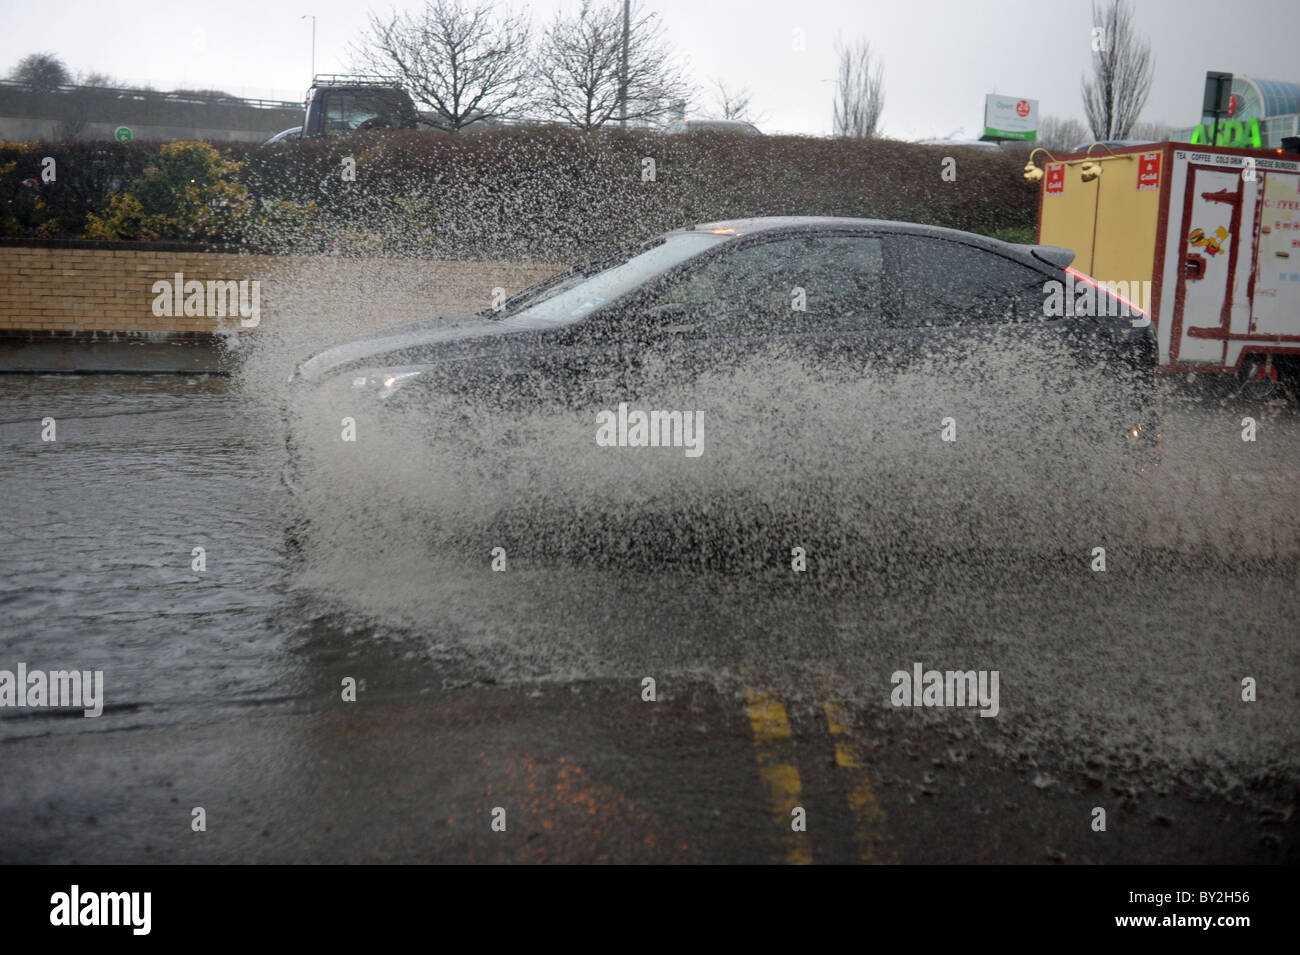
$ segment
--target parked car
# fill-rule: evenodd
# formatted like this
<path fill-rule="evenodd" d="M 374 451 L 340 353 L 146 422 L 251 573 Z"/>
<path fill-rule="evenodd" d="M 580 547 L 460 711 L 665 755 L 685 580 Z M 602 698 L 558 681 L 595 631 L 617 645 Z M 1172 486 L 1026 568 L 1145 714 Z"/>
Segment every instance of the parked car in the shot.
<path fill-rule="evenodd" d="M 282 131 L 269 139 L 263 145 L 301 138 L 317 138 L 342 135 L 374 129 L 408 129 L 427 125 L 417 111 L 410 96 L 395 78 L 364 75 L 317 74 L 306 96 L 303 125 Z"/>
<path fill-rule="evenodd" d="M 1001 152 L 1002 149 L 997 142 L 978 140 L 932 139 L 917 142 L 919 145 L 969 148 L 992 152 L 994 151 Z"/>
<path fill-rule="evenodd" d="M 346 135 L 356 132 L 393 129 L 446 129 L 450 127 L 449 117 L 434 111 L 418 110 L 411 97 L 396 78 L 364 75 L 318 74 L 306 96 L 303 124 L 277 133 L 261 145 L 267 146 L 286 141 Z M 503 125 L 501 120 L 477 110 L 471 110 L 465 119 L 470 124 L 462 128 L 468 132 L 478 132 Z"/>
<path fill-rule="evenodd" d="M 1078 145 L 1074 147 L 1073 152 L 1078 153 L 1086 152 L 1094 145 L 1098 145 L 1110 148 L 1118 148 L 1147 145 L 1151 143 L 1147 140 L 1133 139 L 1114 139 L 1116 140 L 1094 141 L 1089 141 Z"/>
<path fill-rule="evenodd" d="M 302 131 L 302 126 L 295 126 L 277 133 L 265 141 L 262 145 L 268 146 L 288 140 L 297 139 L 301 137 Z"/>
<path fill-rule="evenodd" d="M 687 120 L 683 119 L 672 122 L 663 131 L 668 134 L 677 134 L 697 132 L 727 132 L 748 135 L 763 135 L 752 123 L 735 120 L 709 119 L 695 119 Z"/>
<path fill-rule="evenodd" d="M 994 336 L 1010 332 L 1018 341 L 1065 345 L 1076 364 L 1093 374 L 1111 376 L 1131 394 L 1131 438 L 1152 436 L 1150 388 L 1157 350 L 1148 319 L 1045 314 L 1045 283 L 1055 281 L 1071 288 L 1091 280 L 1067 269 L 1074 256 L 1068 249 L 1015 245 L 956 230 L 898 222 L 847 218 L 775 217 L 708 223 L 677 230 L 600 262 L 571 269 L 506 301 L 503 308 L 407 324 L 327 349 L 298 364 L 289 381 L 291 395 L 326 388 L 361 399 L 420 409 L 435 395 L 510 409 L 554 400 L 575 407 L 633 399 L 655 385 L 647 370 L 666 367 L 682 379 L 738 363 L 776 345 L 795 357 L 863 373 L 878 365 L 899 366 L 945 351 L 960 357 Z M 792 289 L 803 291 L 805 310 L 792 310 Z"/>

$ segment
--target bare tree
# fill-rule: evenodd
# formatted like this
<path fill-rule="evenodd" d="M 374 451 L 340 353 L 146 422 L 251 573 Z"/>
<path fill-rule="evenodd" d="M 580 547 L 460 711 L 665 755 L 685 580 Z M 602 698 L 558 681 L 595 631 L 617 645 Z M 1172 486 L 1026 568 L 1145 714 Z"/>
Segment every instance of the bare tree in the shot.
<path fill-rule="evenodd" d="M 883 64 L 875 61 L 868 41 L 863 40 L 848 46 L 839 46 L 833 121 L 835 135 L 854 138 L 875 138 L 878 134 L 884 101 L 883 78 Z"/>
<path fill-rule="evenodd" d="M 1136 35 L 1132 22 L 1132 12 L 1122 0 L 1111 0 L 1109 7 L 1101 11 L 1093 4 L 1093 80 L 1082 79 L 1082 92 L 1085 115 L 1095 137 L 1099 140 L 1124 139 L 1129 137 L 1148 96 L 1153 76 L 1153 62 L 1148 43 Z"/>
<path fill-rule="evenodd" d="M 116 85 L 107 75 L 96 72 L 84 73 L 79 70 L 73 82 L 78 89 L 74 89 L 63 107 L 66 118 L 55 125 L 52 131 L 52 140 L 63 142 L 72 142 L 86 139 L 92 117 L 103 110 L 103 91 Z"/>
<path fill-rule="evenodd" d="M 1037 144 L 1053 152 L 1060 152 L 1072 150 L 1088 138 L 1088 132 L 1082 123 L 1075 118 L 1063 119 L 1056 117 L 1046 116 L 1040 121 L 1037 133 Z"/>
<path fill-rule="evenodd" d="M 566 18 L 559 13 L 544 34 L 532 67 L 539 83 L 534 107 L 542 115 L 590 131 L 622 117 L 623 17 L 622 3 L 608 2 L 598 6 L 585 0 L 575 17 Z M 675 62 L 663 37 L 659 17 L 633 6 L 628 21 L 626 76 L 626 119 L 636 124 L 661 123 L 691 99 L 693 91 L 682 70 Z"/>
<path fill-rule="evenodd" d="M 10 79 L 26 86 L 34 92 L 49 92 L 71 83 L 71 75 L 64 63 L 51 53 L 35 53 L 21 59 L 10 75 Z"/>
<path fill-rule="evenodd" d="M 765 114 L 754 113 L 752 105 L 752 94 L 747 86 L 735 91 L 728 87 L 721 77 L 714 81 L 719 118 L 754 123 L 760 122 Z"/>
<path fill-rule="evenodd" d="M 1171 124 L 1157 121 L 1143 121 L 1134 124 L 1130 132 L 1130 138 L 1154 142 L 1168 141 L 1172 137 L 1173 128 Z"/>
<path fill-rule="evenodd" d="M 366 69 L 397 76 L 416 101 L 433 108 L 429 123 L 444 130 L 457 131 L 475 123 L 516 114 L 526 101 L 529 83 L 528 58 L 530 31 L 527 21 L 508 12 L 498 15 L 486 0 L 476 0 L 475 6 L 467 6 L 460 0 L 427 0 L 422 12 L 394 14 L 387 22 L 373 14 L 361 48 L 354 51 L 354 58 Z"/>

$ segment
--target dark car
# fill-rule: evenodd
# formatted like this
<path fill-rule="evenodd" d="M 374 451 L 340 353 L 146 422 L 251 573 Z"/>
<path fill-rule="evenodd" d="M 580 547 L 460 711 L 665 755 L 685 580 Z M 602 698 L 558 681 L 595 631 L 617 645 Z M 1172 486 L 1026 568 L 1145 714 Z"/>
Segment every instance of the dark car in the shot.
<path fill-rule="evenodd" d="M 295 140 L 301 138 L 303 126 L 295 126 L 282 131 L 267 139 L 262 145 L 269 146 L 282 142 Z"/>
<path fill-rule="evenodd" d="M 773 348 L 795 361 L 827 367 L 848 378 L 950 355 L 956 361 L 995 340 L 1044 345 L 1083 375 L 1104 376 L 1131 398 L 1132 413 L 1122 424 L 1131 437 L 1152 433 L 1148 393 L 1157 358 L 1150 320 L 1069 267 L 1071 250 L 1010 244 L 961 231 L 899 222 L 843 218 L 775 217 L 710 223 L 676 230 L 609 259 L 569 270 L 506 301 L 503 307 L 396 327 L 319 353 L 298 365 L 290 380 L 290 393 L 324 389 L 363 401 L 418 409 L 435 396 L 497 408 L 523 407 L 551 401 L 578 407 L 608 407 L 660 388 L 665 374 L 678 383 L 718 368 L 734 368 Z M 1054 314 L 1049 291 L 1059 285 L 1066 293 L 1064 314 Z M 1074 315 L 1075 291 L 1095 293 L 1094 304 Z"/>
<path fill-rule="evenodd" d="M 969 148 L 989 152 L 1001 152 L 1002 148 L 997 142 L 978 140 L 938 139 L 918 141 L 917 145 Z"/>
<path fill-rule="evenodd" d="M 701 132 L 719 132 L 755 136 L 763 134 L 754 124 L 745 121 L 718 119 L 696 119 L 688 120 L 684 119 L 674 121 L 668 124 L 663 131 L 667 134 L 681 134 Z"/>
<path fill-rule="evenodd" d="M 1150 140 L 1134 139 L 1116 139 L 1114 140 L 1090 141 L 1079 144 L 1073 148 L 1072 152 L 1077 153 L 1085 153 L 1092 147 L 1098 145 L 1109 148 L 1121 148 L 1146 145 L 1151 144 Z"/>
<path fill-rule="evenodd" d="M 364 75 L 318 74 L 307 94 L 302 125 L 284 130 L 266 140 L 262 145 L 268 146 L 283 142 L 344 135 L 378 129 L 410 129 L 428 125 L 417 111 L 411 98 L 396 78 Z"/>

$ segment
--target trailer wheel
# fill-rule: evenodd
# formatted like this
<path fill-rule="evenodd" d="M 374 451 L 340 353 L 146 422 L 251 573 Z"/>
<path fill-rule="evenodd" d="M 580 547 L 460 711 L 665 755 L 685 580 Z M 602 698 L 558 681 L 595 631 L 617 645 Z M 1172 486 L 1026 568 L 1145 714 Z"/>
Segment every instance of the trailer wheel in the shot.
<path fill-rule="evenodd" d="M 1255 402 L 1264 402 L 1287 396 L 1287 391 L 1279 377 L 1278 372 L 1269 355 L 1262 363 L 1252 362 L 1242 366 L 1241 378 L 1237 394 L 1244 399 Z"/>
<path fill-rule="evenodd" d="M 1270 401 L 1284 395 L 1284 389 L 1279 383 L 1267 379 L 1261 380 L 1256 379 L 1243 382 L 1238 391 L 1239 396 L 1248 401 L 1260 403 Z"/>

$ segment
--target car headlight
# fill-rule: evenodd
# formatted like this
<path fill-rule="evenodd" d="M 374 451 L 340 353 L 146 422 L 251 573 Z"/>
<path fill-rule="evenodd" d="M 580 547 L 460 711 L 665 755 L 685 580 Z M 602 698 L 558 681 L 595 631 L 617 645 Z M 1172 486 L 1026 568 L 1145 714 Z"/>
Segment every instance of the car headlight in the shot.
<path fill-rule="evenodd" d="M 359 390 L 371 393 L 382 399 L 392 394 L 404 383 L 418 376 L 422 373 L 421 369 L 392 371 L 386 370 L 357 374 L 352 377 L 352 386 L 354 390 Z"/>

